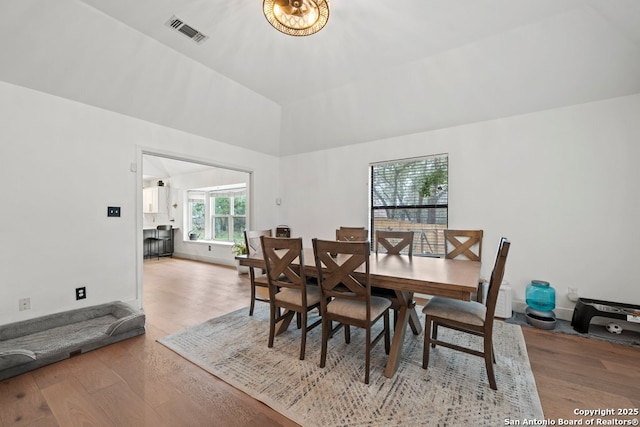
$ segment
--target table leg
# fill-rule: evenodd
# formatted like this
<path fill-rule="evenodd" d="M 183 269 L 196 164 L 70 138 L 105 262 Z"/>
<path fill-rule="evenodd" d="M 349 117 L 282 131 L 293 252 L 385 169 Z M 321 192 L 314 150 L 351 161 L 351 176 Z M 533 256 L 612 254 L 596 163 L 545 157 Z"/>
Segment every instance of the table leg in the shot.
<path fill-rule="evenodd" d="M 420 323 L 409 293 L 397 291 L 396 294 L 401 307 L 399 311 L 394 330 L 393 338 L 386 367 L 385 366 L 384 376 L 390 379 L 394 375 L 398 368 L 402 351 L 407 326 L 411 318 L 412 330 L 414 326 L 421 329 Z"/>
<path fill-rule="evenodd" d="M 286 331 L 290 325 L 291 321 L 296 313 L 295 311 L 287 310 L 284 314 L 282 319 L 276 327 L 276 335 L 278 335 Z"/>
<path fill-rule="evenodd" d="M 421 324 L 420 319 L 415 309 L 415 301 L 413 301 L 413 292 L 404 294 L 407 301 L 407 305 L 409 308 L 409 325 L 411 328 L 414 335 L 418 335 L 422 332 L 422 328 Z"/>
<path fill-rule="evenodd" d="M 420 319 L 415 309 L 415 304 L 414 306 L 409 308 L 408 310 L 409 316 L 409 324 L 412 330 L 414 335 L 419 335 L 422 331 L 422 327 Z"/>

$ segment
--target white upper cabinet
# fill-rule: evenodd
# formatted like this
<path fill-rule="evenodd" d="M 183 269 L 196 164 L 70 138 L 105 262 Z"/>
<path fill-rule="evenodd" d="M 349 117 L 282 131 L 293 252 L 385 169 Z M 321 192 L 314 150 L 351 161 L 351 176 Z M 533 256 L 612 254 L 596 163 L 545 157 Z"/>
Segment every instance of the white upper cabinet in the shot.
<path fill-rule="evenodd" d="M 143 213 L 167 213 L 167 187 L 149 187 L 143 189 Z"/>

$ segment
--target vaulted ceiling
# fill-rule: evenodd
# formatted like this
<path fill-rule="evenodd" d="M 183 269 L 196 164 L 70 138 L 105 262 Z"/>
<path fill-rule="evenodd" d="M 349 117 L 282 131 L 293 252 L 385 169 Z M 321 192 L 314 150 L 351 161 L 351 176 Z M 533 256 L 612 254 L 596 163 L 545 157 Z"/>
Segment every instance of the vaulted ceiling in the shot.
<path fill-rule="evenodd" d="M 293 154 L 543 110 L 640 92 L 640 3 L 636 0 L 410 0 L 399 2 L 363 0 L 330 0 L 331 12 L 327 26 L 315 35 L 299 38 L 283 35 L 271 27 L 262 15 L 261 0 L 3 0 L 0 4 L 4 24 L 0 29 L 0 80 L 30 88 L 199 135 L 275 155 Z M 208 37 L 200 44 L 165 25 L 174 15 Z"/>

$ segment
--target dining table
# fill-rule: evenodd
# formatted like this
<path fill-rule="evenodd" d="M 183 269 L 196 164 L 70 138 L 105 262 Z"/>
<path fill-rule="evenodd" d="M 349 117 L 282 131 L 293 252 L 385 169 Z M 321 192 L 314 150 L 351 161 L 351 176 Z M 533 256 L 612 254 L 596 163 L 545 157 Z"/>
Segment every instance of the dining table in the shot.
<path fill-rule="evenodd" d="M 400 309 L 394 326 L 393 337 L 384 374 L 388 378 L 393 377 L 400 363 L 407 326 L 411 325 L 414 335 L 421 333 L 421 323 L 415 308 L 413 297 L 415 293 L 432 296 L 438 296 L 469 301 L 472 294 L 476 292 L 480 278 L 481 263 L 475 261 L 416 256 L 380 254 L 370 253 L 370 282 L 372 287 L 387 289 L 393 291 L 399 303 Z M 303 263 L 306 276 L 317 277 L 314 253 L 312 248 L 303 248 Z M 236 257 L 240 265 L 262 269 L 265 269 L 265 262 L 261 253 L 256 256 L 240 255 Z M 279 328 L 287 329 L 289 322 Z"/>

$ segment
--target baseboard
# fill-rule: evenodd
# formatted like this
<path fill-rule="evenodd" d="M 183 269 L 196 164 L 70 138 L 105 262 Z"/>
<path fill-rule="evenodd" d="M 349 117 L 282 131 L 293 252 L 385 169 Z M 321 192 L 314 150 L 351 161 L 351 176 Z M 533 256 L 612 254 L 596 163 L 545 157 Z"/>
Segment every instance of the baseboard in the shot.
<path fill-rule="evenodd" d="M 235 267 L 235 260 L 230 260 L 222 258 L 209 257 L 177 252 L 174 252 L 173 256 L 176 258 L 187 259 L 192 260 L 231 267 Z"/>
<path fill-rule="evenodd" d="M 573 314 L 573 308 L 568 308 L 556 307 L 554 310 L 557 319 L 563 319 L 561 320 L 571 321 Z M 513 300 L 512 305 L 513 303 L 513 310 L 520 313 L 525 313 L 527 305 L 525 301 Z"/>
<path fill-rule="evenodd" d="M 130 306 L 139 310 L 143 309 L 142 308 L 142 301 L 139 299 L 135 299 L 131 300 L 126 300 L 122 302 Z"/>

